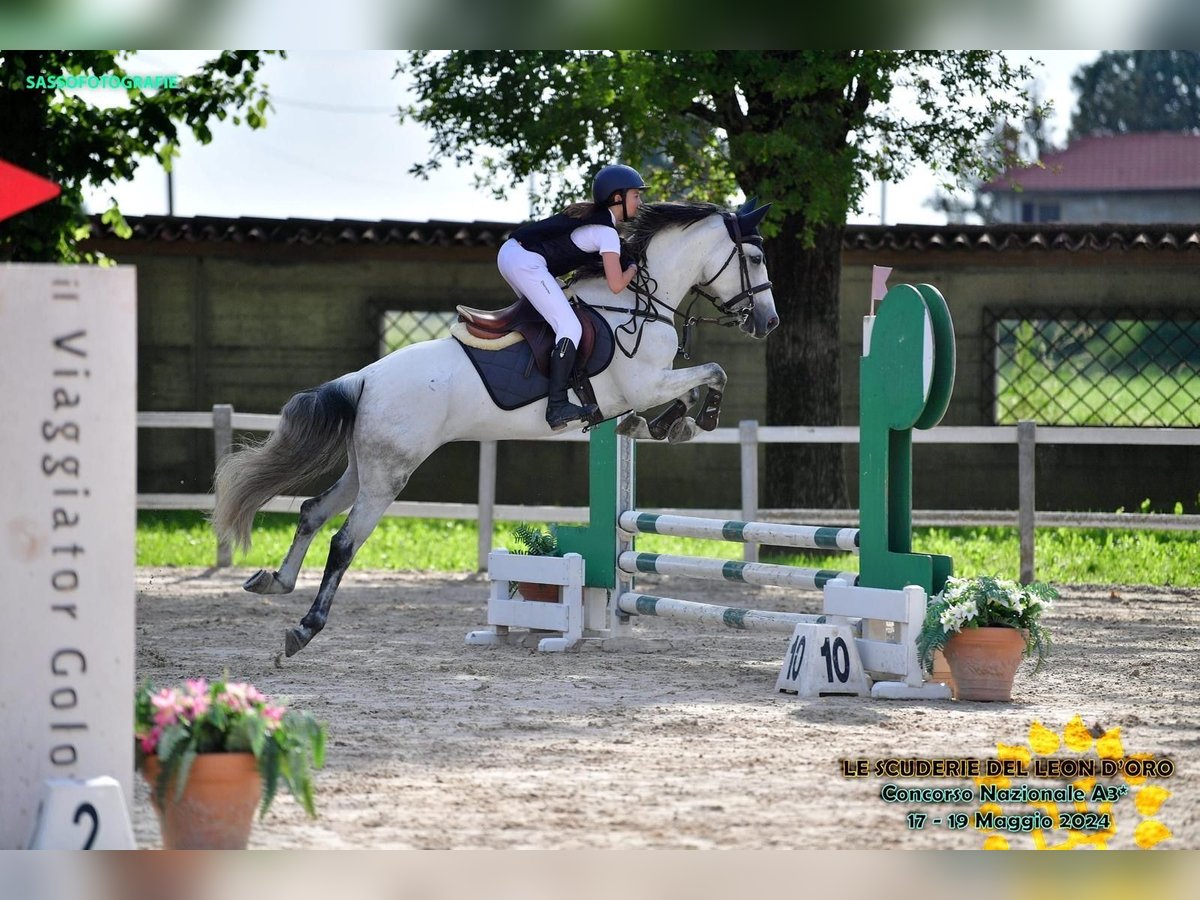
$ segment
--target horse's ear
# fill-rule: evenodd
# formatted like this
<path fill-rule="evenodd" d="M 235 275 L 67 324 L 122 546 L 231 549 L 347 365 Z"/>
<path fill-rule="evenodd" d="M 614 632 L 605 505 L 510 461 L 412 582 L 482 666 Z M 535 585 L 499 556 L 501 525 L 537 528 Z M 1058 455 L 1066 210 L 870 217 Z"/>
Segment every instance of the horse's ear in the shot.
<path fill-rule="evenodd" d="M 760 207 L 745 212 L 739 211 L 738 216 L 740 229 L 743 234 L 749 234 L 754 233 L 772 204 L 768 203 Z"/>
<path fill-rule="evenodd" d="M 750 197 L 736 210 L 736 214 L 740 217 L 751 211 L 757 201 L 757 197 Z"/>

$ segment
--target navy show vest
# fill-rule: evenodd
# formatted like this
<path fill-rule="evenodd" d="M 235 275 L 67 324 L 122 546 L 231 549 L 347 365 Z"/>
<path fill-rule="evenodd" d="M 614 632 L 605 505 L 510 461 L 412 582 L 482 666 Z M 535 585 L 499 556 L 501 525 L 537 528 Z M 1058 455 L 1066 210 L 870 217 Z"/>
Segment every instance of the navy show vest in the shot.
<path fill-rule="evenodd" d="M 549 272 L 556 277 L 566 274 L 589 262 L 597 262 L 600 253 L 583 251 L 575 245 L 570 236 L 575 229 L 587 225 L 598 225 L 614 228 L 611 214 L 606 209 L 598 209 L 594 214 L 582 219 L 560 213 L 543 220 L 523 224 L 511 234 L 524 248 L 545 258 Z"/>

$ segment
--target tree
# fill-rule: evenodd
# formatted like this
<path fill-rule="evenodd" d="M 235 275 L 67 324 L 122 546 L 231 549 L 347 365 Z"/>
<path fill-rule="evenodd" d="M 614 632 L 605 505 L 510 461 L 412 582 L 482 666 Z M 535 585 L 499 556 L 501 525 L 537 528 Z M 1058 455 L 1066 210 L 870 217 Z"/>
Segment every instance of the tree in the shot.
<path fill-rule="evenodd" d="M 63 189 L 60 197 L 11 219 L 0 228 L 0 261 L 90 261 L 76 247 L 88 234 L 89 222 L 82 205 L 85 185 L 99 187 L 132 177 L 141 159 L 153 156 L 167 169 L 178 152 L 180 126 L 190 128 L 196 139 L 205 144 L 212 139 L 209 122 L 230 117 L 253 128 L 264 127 L 269 102 L 265 87 L 258 83 L 257 74 L 265 60 L 265 53 L 228 51 L 205 63 L 196 74 L 182 79 L 177 88 L 147 91 L 137 86 L 76 91 L 56 80 L 89 77 L 123 79 L 129 75 L 123 63 L 132 53 L 108 51 L 3 51 L 0 55 L 0 158 L 56 182 Z M 115 201 L 103 218 L 119 234 L 129 234 Z M 106 107 L 92 102 L 99 92 L 126 97 L 126 104 Z"/>
<path fill-rule="evenodd" d="M 841 244 L 848 211 L 857 206 L 871 175 L 894 181 L 919 161 L 960 173 L 991 171 L 976 137 L 1023 108 L 1022 86 L 1031 74 L 996 52 L 772 51 L 458 51 L 447 54 L 411 53 L 397 69 L 413 79 L 416 103 L 404 112 L 433 131 L 433 159 L 413 169 L 420 176 L 448 161 L 475 161 L 478 148 L 498 148 L 484 160 L 487 182 L 499 193 L 520 186 L 531 173 L 551 173 L 560 189 L 542 195 L 543 211 L 569 197 L 586 196 L 584 178 L 606 161 L 649 159 L 661 153 L 673 164 L 649 175 L 652 188 L 684 190 L 695 198 L 729 202 L 733 187 L 776 204 L 765 226 L 767 255 L 782 324 L 767 342 L 769 424 L 836 425 L 841 403 L 838 336 Z M 840 447 L 808 444 L 800 447 L 771 446 L 768 458 L 769 505 L 846 507 L 847 497 Z"/>
<path fill-rule="evenodd" d="M 998 165 L 1006 170 L 1018 166 L 1039 166 L 1046 155 L 1059 150 L 1050 134 L 1049 123 L 1050 104 L 1043 101 L 1039 89 L 1035 85 L 1028 88 L 1029 104 L 1019 126 L 1007 120 L 1000 123 L 982 144 L 980 151 L 984 157 L 996 160 Z M 975 175 L 964 178 L 965 192 L 960 194 L 944 188 L 926 202 L 930 208 L 945 213 L 950 223 L 963 223 L 970 215 L 987 225 L 1001 220 L 995 209 L 996 194 L 981 190 L 988 180 Z"/>
<path fill-rule="evenodd" d="M 1167 131 L 1200 134 L 1200 52 L 1179 50 L 1138 50 L 1134 51 L 1105 51 L 1093 62 L 1080 68 L 1072 78 L 1072 84 L 1080 98 L 1072 118 L 1069 139 L 1097 134 L 1115 134 L 1129 132 Z"/>

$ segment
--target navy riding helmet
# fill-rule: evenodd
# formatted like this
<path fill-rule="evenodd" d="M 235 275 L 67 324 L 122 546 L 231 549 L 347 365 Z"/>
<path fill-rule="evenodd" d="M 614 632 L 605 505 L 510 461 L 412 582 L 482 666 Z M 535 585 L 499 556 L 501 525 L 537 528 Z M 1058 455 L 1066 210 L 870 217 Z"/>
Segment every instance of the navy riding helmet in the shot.
<path fill-rule="evenodd" d="M 609 204 L 609 199 L 614 192 L 620 192 L 620 202 L 624 208 L 626 190 L 635 188 L 643 190 L 646 186 L 640 174 L 634 168 L 624 165 L 609 165 L 601 169 L 594 178 L 592 189 L 593 200 L 597 206 L 605 208 L 616 203 Z"/>

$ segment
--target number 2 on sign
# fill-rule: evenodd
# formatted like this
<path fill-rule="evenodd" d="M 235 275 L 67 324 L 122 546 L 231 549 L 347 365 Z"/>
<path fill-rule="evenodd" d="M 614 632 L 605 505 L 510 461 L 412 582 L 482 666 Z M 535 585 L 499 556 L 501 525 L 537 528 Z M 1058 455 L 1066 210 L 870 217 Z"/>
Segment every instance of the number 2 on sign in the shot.
<path fill-rule="evenodd" d="M 827 636 L 821 647 L 820 652 L 826 663 L 827 675 L 827 681 L 833 683 L 836 675 L 837 681 L 844 684 L 848 681 L 850 670 L 850 662 L 848 649 L 843 638 L 837 637 L 831 642 Z"/>

